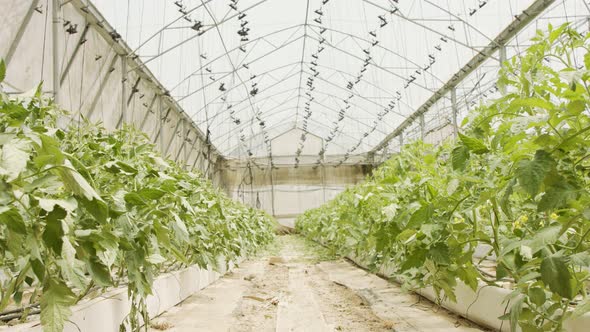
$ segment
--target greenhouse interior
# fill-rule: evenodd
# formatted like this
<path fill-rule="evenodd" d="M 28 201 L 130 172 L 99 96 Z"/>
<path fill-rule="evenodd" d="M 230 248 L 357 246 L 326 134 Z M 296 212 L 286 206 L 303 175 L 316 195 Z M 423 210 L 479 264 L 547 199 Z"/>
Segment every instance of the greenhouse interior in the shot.
<path fill-rule="evenodd" d="M 92 332 L 97 331 L 460 331 L 590 331 L 590 1 L 581 0 L 0 0 L 0 331 Z"/>

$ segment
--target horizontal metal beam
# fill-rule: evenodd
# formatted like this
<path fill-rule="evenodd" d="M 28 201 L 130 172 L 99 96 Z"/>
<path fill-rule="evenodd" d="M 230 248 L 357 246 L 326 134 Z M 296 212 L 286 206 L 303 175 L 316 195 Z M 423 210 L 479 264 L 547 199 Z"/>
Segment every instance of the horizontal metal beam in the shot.
<path fill-rule="evenodd" d="M 424 103 L 392 132 L 370 151 L 374 153 L 386 146 L 389 141 L 398 136 L 407 128 L 412 125 L 415 120 L 420 118 L 420 116 L 429 110 L 429 108 L 459 84 L 497 51 L 510 40 L 520 31 L 530 23 L 548 7 L 556 1 L 554 0 L 536 0 L 525 10 L 521 14 L 516 16 L 514 20 L 491 42 L 456 73 Z"/>

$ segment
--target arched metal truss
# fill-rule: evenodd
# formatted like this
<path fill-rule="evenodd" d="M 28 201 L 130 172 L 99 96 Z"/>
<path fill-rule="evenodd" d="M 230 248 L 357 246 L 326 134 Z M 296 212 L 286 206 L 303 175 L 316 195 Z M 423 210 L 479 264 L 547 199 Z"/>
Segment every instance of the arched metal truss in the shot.
<path fill-rule="evenodd" d="M 201 130 L 211 135 L 211 141 L 221 154 L 238 159 L 270 157 L 270 139 L 295 128 L 321 138 L 324 145 L 316 153 L 319 162 L 327 155 L 342 156 L 343 163 L 352 155 L 366 155 L 368 161 L 375 160 L 374 154 L 390 154 L 394 138 L 401 143 L 413 138 L 427 138 L 439 132 L 442 140 L 448 132 L 457 132 L 456 123 L 479 99 L 496 94 L 493 83 L 500 61 L 521 52 L 525 41 L 547 22 L 557 25 L 567 21 L 582 21 L 590 11 L 585 0 L 466 0 L 441 3 L 430 0 L 319 0 L 297 1 L 261 0 L 169 0 L 153 1 L 131 0 L 91 0 L 104 12 L 143 63 L 127 69 L 130 73 L 146 65 L 155 73 L 172 96 Z M 306 145 L 304 134 L 300 140 L 285 148 L 292 152 Z M 143 9 L 127 12 L 125 7 Z"/>

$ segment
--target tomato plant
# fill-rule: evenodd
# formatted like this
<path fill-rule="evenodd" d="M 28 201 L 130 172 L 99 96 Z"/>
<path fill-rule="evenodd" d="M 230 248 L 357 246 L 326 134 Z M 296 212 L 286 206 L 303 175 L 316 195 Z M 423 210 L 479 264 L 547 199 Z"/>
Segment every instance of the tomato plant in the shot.
<path fill-rule="evenodd" d="M 380 167 L 364 183 L 349 189 L 324 206 L 306 213 L 297 220 L 296 227 L 311 238 L 333 246 L 343 253 L 362 257 L 375 268 L 383 264 L 395 265 L 395 273 L 411 288 L 433 286 L 439 297 L 456 301 L 454 290 L 458 279 L 475 290 L 481 281 L 491 285 L 511 284 L 513 291 L 508 297 L 509 311 L 502 319 L 510 320 L 513 331 L 519 325 L 523 331 L 561 331 L 565 320 L 590 312 L 590 301 L 587 296 L 590 264 L 590 191 L 590 120 L 589 103 L 590 57 L 589 38 L 565 25 L 537 33 L 532 45 L 525 53 L 506 62 L 500 72 L 497 84 L 502 94 L 500 98 L 488 101 L 474 110 L 463 123 L 463 130 L 456 141 L 447 141 L 437 147 L 414 141 Z M 488 251 L 486 256 L 496 260 L 495 275 L 483 271 L 473 253 L 482 247 Z"/>
<path fill-rule="evenodd" d="M 148 319 L 145 299 L 152 293 L 152 284 L 159 273 L 195 264 L 201 267 L 216 266 L 220 260 L 229 261 L 245 255 L 270 241 L 273 236 L 273 225 L 269 216 L 233 201 L 217 190 L 201 175 L 183 170 L 173 162 L 162 158 L 143 134 L 129 126 L 109 133 L 96 124 L 85 123 L 62 130 L 57 125 L 57 118 L 66 114 L 40 93 L 40 86 L 34 96 L 14 98 L 0 92 L 0 312 L 9 307 L 40 304 L 41 320 L 45 331 L 61 331 L 71 312 L 69 308 L 92 293 L 114 286 L 127 285 L 132 305 L 130 314 L 120 329 L 139 330 Z M 5 70 L 2 62 L 0 73 L 0 81 Z"/>

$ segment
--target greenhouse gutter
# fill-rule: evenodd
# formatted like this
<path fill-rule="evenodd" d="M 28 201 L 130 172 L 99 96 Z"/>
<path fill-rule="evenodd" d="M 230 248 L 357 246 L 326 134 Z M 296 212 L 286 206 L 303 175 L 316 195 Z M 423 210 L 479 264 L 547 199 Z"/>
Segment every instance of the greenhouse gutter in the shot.
<path fill-rule="evenodd" d="M 160 98 L 166 98 L 172 109 L 195 130 L 200 140 L 207 144 L 207 140 L 205 135 L 197 125 L 178 103 L 175 99 L 170 96 L 168 91 L 138 57 L 134 55 L 133 51 L 122 38 L 115 39 L 110 35 L 117 32 L 102 15 L 98 9 L 88 0 L 71 0 L 72 5 L 77 10 L 80 15 L 86 19 L 87 23 L 93 27 L 97 33 L 101 35 L 107 42 L 114 41 L 108 45 L 120 56 L 125 57 L 126 61 L 130 61 L 137 66 L 127 71 L 135 71 L 138 76 L 154 85 L 156 90 L 160 91 Z M 211 150 L 218 158 L 225 159 L 223 155 L 213 144 L 209 143 Z M 76 51 L 73 55 L 75 57 Z"/>
<path fill-rule="evenodd" d="M 506 27 L 503 31 L 482 50 L 477 54 L 464 66 L 456 73 L 424 103 L 392 132 L 388 135 L 374 148 L 368 153 L 374 154 L 385 147 L 391 140 L 400 135 L 417 119 L 427 112 L 431 106 L 441 99 L 445 94 L 451 91 L 469 75 L 474 71 L 485 61 L 492 57 L 493 54 L 500 49 L 519 32 L 535 19 L 539 15 L 555 2 L 555 0 L 536 0 L 526 9 L 521 14 L 516 16 L 512 23 Z"/>

